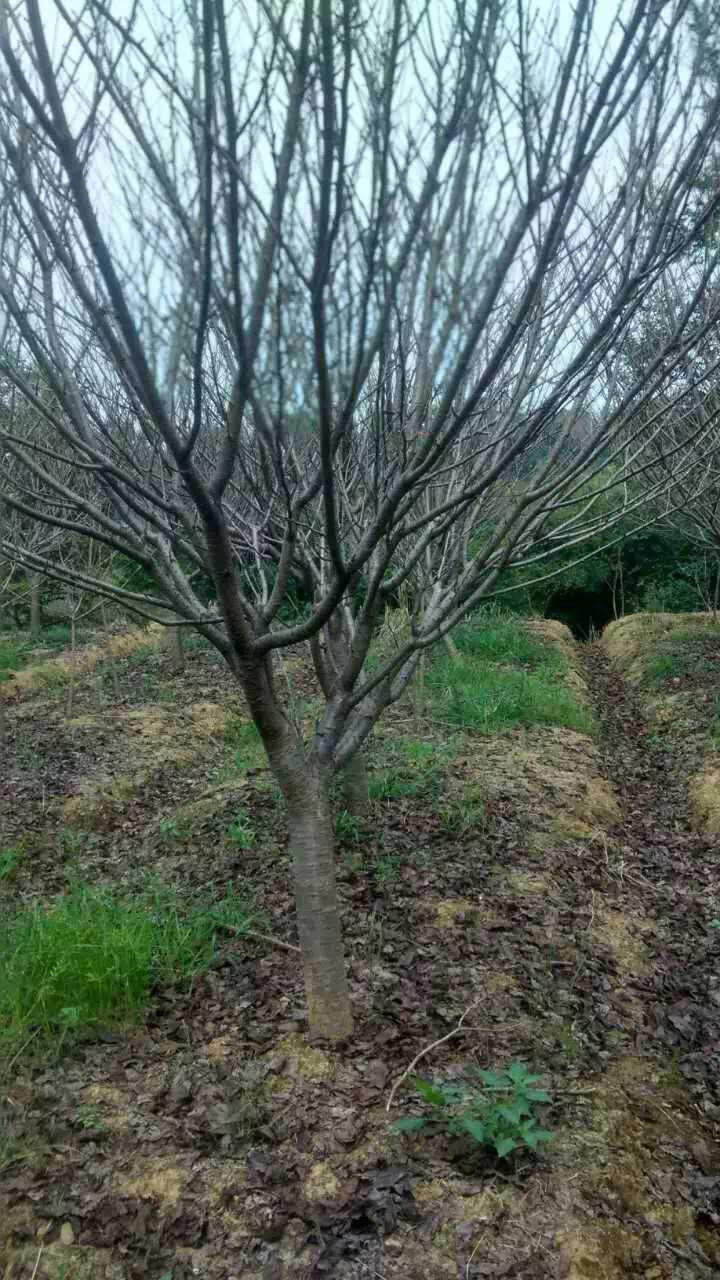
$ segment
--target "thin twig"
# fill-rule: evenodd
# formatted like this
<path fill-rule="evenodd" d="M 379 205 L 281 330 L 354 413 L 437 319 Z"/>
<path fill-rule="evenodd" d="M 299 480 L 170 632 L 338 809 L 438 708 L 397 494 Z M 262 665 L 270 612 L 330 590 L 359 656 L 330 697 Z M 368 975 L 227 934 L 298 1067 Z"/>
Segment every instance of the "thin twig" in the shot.
<path fill-rule="evenodd" d="M 421 1059 L 433 1050 L 449 1040 L 463 1030 L 473 1030 L 473 1028 L 464 1028 L 463 1024 L 467 1016 L 475 1006 L 474 1002 L 465 1009 L 456 1026 L 444 1036 L 428 1045 L 419 1052 L 404 1071 L 398 1078 L 392 1088 L 386 1104 L 386 1112 L 390 1111 L 396 1091 L 402 1083 L 413 1070 Z"/>
<path fill-rule="evenodd" d="M 35 1263 L 31 1278 L 31 1280 L 35 1280 L 37 1274 L 40 1261 L 45 1245 L 41 1244 L 39 1248 L 38 1254 Z"/>
<path fill-rule="evenodd" d="M 301 948 L 285 941 L 275 936 L 250 929 L 243 928 L 238 926 L 226 925 L 225 928 L 241 937 L 249 937 L 253 939 L 269 943 L 294 953 L 301 954 Z"/>

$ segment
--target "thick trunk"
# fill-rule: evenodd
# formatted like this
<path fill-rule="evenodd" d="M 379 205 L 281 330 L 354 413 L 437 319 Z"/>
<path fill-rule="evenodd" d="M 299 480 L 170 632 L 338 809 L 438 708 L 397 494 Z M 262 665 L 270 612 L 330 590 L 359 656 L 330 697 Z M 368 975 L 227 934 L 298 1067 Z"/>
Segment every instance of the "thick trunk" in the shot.
<path fill-rule="evenodd" d="M 175 626 L 168 626 L 165 631 L 164 642 L 164 647 L 169 659 L 170 668 L 173 674 L 180 674 L 184 671 L 185 659 L 182 628 Z"/>
<path fill-rule="evenodd" d="M 343 768 L 340 780 L 342 798 L 345 809 L 352 815 L 361 816 L 367 814 L 369 807 L 368 777 L 365 759 L 363 752 L 357 752 Z"/>
<path fill-rule="evenodd" d="M 291 849 L 293 856 L 298 929 L 303 962 L 310 1031 L 313 1036 L 335 1041 L 343 1040 L 352 1033 L 352 1019 L 346 975 L 336 886 L 333 832 L 327 783 L 307 770 L 302 781 L 286 790 Z"/>
<path fill-rule="evenodd" d="M 41 585 L 41 578 L 33 575 L 30 579 L 30 631 L 32 639 L 37 639 L 40 634 L 42 626 Z"/>

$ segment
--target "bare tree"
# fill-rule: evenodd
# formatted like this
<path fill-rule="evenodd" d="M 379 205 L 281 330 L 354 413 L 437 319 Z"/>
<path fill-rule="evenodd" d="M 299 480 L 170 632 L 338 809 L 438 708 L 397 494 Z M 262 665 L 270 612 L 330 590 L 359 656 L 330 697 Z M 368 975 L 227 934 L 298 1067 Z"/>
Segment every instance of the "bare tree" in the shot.
<path fill-rule="evenodd" d="M 43 421 L 37 447 L 0 427 L 3 450 L 14 460 L 0 483 L 5 511 L 92 538 L 134 560 L 154 577 L 154 592 L 136 591 L 48 561 L 0 526 L 0 553 L 154 617 L 159 609 L 202 632 L 227 660 L 261 735 L 287 805 L 311 1030 L 339 1040 L 352 1030 L 336 894 L 329 783 L 360 751 L 379 716 L 409 686 L 421 654 L 501 585 L 507 567 L 529 563 L 548 573 L 554 553 L 609 528 L 641 500 L 635 485 L 660 433 L 632 428 L 641 407 L 673 385 L 673 372 L 717 322 L 697 306 L 717 268 L 711 256 L 699 266 L 686 307 L 637 380 L 620 388 L 612 367 L 632 320 L 650 305 L 663 271 L 716 214 L 715 194 L 690 207 L 688 193 L 714 142 L 715 124 L 697 98 L 685 0 L 629 0 L 608 26 L 588 0 L 544 18 L 524 0 L 344 0 L 133 2 L 122 12 L 103 0 L 43 6 L 0 2 L 0 48 L 6 72 L 0 95 L 4 222 L 0 293 L 8 333 L 0 373 Z M 300 643 L 309 647 L 326 706 L 309 740 L 303 740 L 275 677 L 273 654 Z M 411 620 L 389 657 L 367 664 L 385 606 L 404 595 Z M 39 402 L 23 369 L 40 368 L 54 398 Z M 284 609 L 298 584 L 311 604 L 290 623 Z M 196 584 L 209 575 L 218 604 L 208 609 Z"/>

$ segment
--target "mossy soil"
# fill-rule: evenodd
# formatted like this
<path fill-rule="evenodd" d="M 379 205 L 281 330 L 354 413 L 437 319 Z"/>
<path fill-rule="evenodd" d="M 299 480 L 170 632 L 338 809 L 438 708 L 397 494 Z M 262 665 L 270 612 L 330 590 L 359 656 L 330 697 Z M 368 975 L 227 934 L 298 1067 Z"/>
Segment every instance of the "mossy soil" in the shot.
<path fill-rule="evenodd" d="M 110 1029 L 55 1061 L 22 1056 L 2 1078 L 0 1259 L 12 1280 L 158 1278 L 383 1277 L 389 1280 L 497 1276 L 581 1280 L 687 1280 L 720 1272 L 720 1000 L 718 935 L 708 927 L 716 888 L 717 840 L 692 830 L 685 763 L 645 719 L 640 701 L 600 645 L 580 651 L 557 626 L 551 639 L 572 659 L 569 682 L 598 716 L 597 735 L 540 726 L 494 736 L 451 733 L 402 705 L 380 729 L 368 763 L 384 770 L 402 743 L 430 742 L 409 793 L 376 800 L 367 823 L 345 829 L 337 856 L 357 1029 L 352 1042 L 336 1051 L 307 1043 L 297 955 L 284 948 L 228 936 L 214 967 L 188 990 L 158 989 L 141 1027 Z M 0 781 L 0 843 L 20 850 L 13 872 L 0 885 L 6 908 L 57 893 L 73 878 L 132 886 L 149 873 L 193 893 L 222 895 L 228 882 L 251 889 L 277 939 L 295 945 L 287 847 L 279 798 L 259 756 L 238 748 L 226 716 L 243 717 L 230 679 L 212 655 L 196 649 L 183 676 L 171 676 L 162 653 L 119 658 L 113 672 L 79 671 L 70 717 L 55 690 L 29 690 L 8 704 Z M 541 1118 L 557 1137 L 544 1154 L 497 1162 L 441 1140 L 394 1136 L 389 1123 L 414 1105 L 404 1085 L 385 1111 L 392 1085 L 420 1050 L 446 1036 L 469 1007 L 462 1031 L 427 1054 L 419 1069 L 440 1079 L 469 1064 L 495 1068 L 520 1059 L 541 1072 L 553 1099 Z M 301 715 L 311 716 L 316 690 L 304 663 L 293 658 L 288 674 Z M 228 832 L 239 810 L 255 836 L 243 849 Z"/>

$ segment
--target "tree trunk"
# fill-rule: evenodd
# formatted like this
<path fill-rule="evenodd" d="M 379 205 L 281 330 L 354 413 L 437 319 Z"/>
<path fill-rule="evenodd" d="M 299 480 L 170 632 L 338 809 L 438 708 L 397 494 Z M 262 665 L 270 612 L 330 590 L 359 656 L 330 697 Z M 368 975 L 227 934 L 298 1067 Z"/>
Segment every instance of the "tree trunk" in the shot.
<path fill-rule="evenodd" d="M 40 635 L 42 624 L 41 583 L 41 579 L 39 575 L 33 575 L 29 577 L 30 589 L 30 634 L 33 639 L 37 639 Z"/>
<path fill-rule="evenodd" d="M 168 626 L 165 631 L 164 642 L 164 648 L 169 657 L 170 669 L 173 674 L 181 674 L 185 667 L 185 659 L 182 628 L 175 626 Z"/>
<path fill-rule="evenodd" d="M 353 1031 L 336 888 L 334 842 L 327 781 L 306 771 L 302 779 L 286 793 L 291 850 L 293 855 L 297 920 L 304 972 L 310 1031 L 312 1036 L 335 1041 L 346 1039 Z"/>
<path fill-rule="evenodd" d="M 368 777 L 364 753 L 358 751 L 349 761 L 342 771 L 340 782 L 344 807 L 351 815 L 360 816 L 367 814 L 369 807 Z"/>

